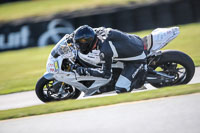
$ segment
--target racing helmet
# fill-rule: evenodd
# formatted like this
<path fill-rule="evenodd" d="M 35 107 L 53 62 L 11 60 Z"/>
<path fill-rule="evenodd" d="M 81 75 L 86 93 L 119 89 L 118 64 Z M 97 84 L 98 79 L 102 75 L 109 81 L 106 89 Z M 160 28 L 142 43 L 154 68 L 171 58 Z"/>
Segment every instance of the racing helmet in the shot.
<path fill-rule="evenodd" d="M 87 25 L 82 25 L 84 26 L 80 26 L 79 29 L 78 27 L 74 34 L 74 38 L 73 38 L 75 43 L 79 48 L 81 53 L 83 54 L 87 54 L 91 51 L 95 44 L 97 39 L 97 36 L 95 32 L 91 27 Z"/>

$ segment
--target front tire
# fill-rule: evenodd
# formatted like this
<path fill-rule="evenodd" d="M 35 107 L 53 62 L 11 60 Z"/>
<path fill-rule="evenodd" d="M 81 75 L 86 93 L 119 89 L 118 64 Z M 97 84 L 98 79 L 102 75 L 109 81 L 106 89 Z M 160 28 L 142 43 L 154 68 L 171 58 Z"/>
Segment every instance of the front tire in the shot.
<path fill-rule="evenodd" d="M 63 100 L 72 99 L 76 99 L 80 96 L 81 92 L 77 89 L 71 86 L 64 83 L 58 82 L 57 81 L 53 79 L 49 80 L 43 77 L 41 77 L 38 81 L 36 85 L 35 90 L 37 96 L 41 101 L 46 102 L 50 102 Z M 58 88 L 61 87 L 61 84 L 68 87 L 68 90 L 66 89 L 68 92 L 65 93 L 69 94 L 65 96 L 63 97 L 62 97 L 58 95 L 56 95 L 58 92 Z"/>
<path fill-rule="evenodd" d="M 157 69 L 162 72 L 167 74 L 171 76 L 175 76 L 176 77 L 174 82 L 168 83 L 151 83 L 153 86 L 158 88 L 162 87 L 175 85 L 186 84 L 193 78 L 195 70 L 195 66 L 193 61 L 189 56 L 182 52 L 174 50 L 167 50 L 163 52 L 160 59 L 159 60 L 154 66 L 150 66 L 155 70 L 158 71 Z"/>

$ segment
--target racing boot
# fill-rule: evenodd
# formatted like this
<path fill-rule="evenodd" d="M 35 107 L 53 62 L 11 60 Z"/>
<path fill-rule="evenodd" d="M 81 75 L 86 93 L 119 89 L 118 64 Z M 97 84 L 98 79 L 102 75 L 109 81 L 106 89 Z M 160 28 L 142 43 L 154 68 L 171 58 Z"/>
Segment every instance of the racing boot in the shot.
<path fill-rule="evenodd" d="M 115 87 L 115 90 L 117 94 L 123 93 L 127 93 L 128 92 L 125 88 Z"/>

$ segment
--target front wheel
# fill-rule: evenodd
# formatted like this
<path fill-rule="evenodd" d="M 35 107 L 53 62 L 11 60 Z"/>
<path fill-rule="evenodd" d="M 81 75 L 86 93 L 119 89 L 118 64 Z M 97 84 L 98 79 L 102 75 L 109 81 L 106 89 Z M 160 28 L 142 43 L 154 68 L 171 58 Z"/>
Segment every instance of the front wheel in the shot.
<path fill-rule="evenodd" d="M 168 82 L 152 83 L 150 84 L 152 85 L 159 88 L 162 87 L 175 85 L 186 84 L 193 78 L 195 70 L 195 68 L 194 64 L 192 60 L 189 56 L 182 52 L 173 50 L 167 50 L 163 52 L 159 61 L 153 66 L 151 67 L 155 70 L 166 74 L 170 76 L 174 76 L 175 77 L 173 81 L 172 82 Z"/>
<path fill-rule="evenodd" d="M 79 90 L 72 86 L 58 81 L 54 79 L 49 80 L 43 77 L 41 77 L 38 81 L 36 85 L 36 86 L 35 90 L 36 94 L 41 101 L 45 102 L 49 102 L 62 100 L 71 99 L 75 99 L 79 97 L 81 93 Z"/>

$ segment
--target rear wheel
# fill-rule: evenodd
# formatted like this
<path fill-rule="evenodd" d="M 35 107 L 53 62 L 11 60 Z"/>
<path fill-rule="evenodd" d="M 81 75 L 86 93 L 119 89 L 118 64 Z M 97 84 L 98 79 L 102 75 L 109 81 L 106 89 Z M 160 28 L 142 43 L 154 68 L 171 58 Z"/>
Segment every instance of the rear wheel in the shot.
<path fill-rule="evenodd" d="M 45 102 L 49 102 L 62 100 L 71 99 L 75 99 L 79 97 L 81 93 L 79 90 L 72 86 L 64 83 L 63 82 L 59 82 L 53 79 L 49 80 L 43 77 L 41 77 L 38 81 L 36 85 L 36 86 L 35 90 L 36 94 L 41 101 Z"/>
<path fill-rule="evenodd" d="M 152 66 L 154 70 L 164 73 L 170 76 L 174 76 L 175 78 L 174 77 L 173 81 L 169 82 L 151 83 L 154 86 L 159 88 L 160 87 L 171 86 L 173 85 L 186 84 L 192 79 L 195 71 L 195 67 L 193 62 L 191 58 L 187 55 L 184 53 L 179 51 L 175 51 L 168 50 L 163 52 L 159 61 L 153 66 Z"/>

